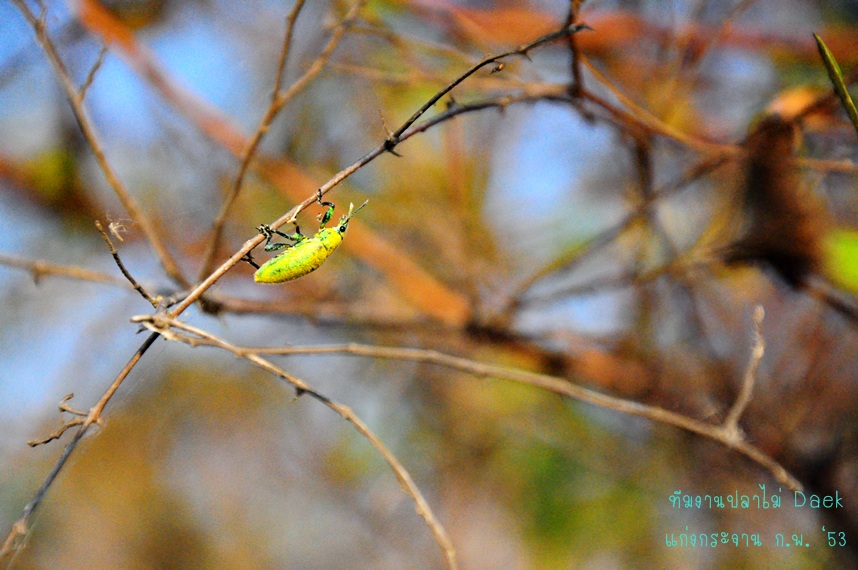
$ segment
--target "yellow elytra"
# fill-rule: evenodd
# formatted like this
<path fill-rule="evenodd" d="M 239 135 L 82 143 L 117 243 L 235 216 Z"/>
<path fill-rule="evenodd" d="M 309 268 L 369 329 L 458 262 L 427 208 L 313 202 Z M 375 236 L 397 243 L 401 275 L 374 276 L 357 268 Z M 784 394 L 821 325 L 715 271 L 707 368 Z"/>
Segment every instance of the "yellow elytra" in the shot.
<path fill-rule="evenodd" d="M 321 203 L 329 206 L 322 219 L 322 226 L 312 238 L 308 238 L 298 232 L 292 236 L 263 226 L 258 229 L 268 238 L 265 248 L 268 252 L 286 247 L 286 250 L 268 261 L 258 268 L 254 275 L 254 280 L 259 283 L 281 283 L 294 280 L 310 273 L 320 267 L 342 242 L 350 219 L 355 213 L 366 205 L 368 201 L 356 209 L 350 204 L 349 213 L 341 218 L 335 227 L 325 229 L 324 225 L 332 215 L 334 207 L 332 203 Z M 294 244 L 270 243 L 274 233 L 296 242 Z"/>

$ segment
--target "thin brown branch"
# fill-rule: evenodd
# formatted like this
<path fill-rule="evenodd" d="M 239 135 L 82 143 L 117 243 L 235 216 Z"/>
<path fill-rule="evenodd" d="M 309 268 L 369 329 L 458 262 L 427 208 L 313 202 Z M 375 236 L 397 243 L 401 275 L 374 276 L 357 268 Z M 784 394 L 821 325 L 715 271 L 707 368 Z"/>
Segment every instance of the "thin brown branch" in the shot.
<path fill-rule="evenodd" d="M 533 285 L 547 276 L 562 271 L 571 271 L 585 260 L 610 244 L 636 223 L 642 212 L 651 207 L 653 202 L 669 197 L 690 187 L 690 183 L 730 162 L 730 155 L 706 155 L 675 180 L 666 184 L 641 201 L 634 211 L 627 214 L 625 218 L 614 226 L 600 233 L 583 246 L 556 260 L 521 281 L 510 295 L 506 306 L 500 314 L 507 316 L 524 302 L 524 297 Z M 555 298 L 563 294 L 563 290 L 550 294 Z"/>
<path fill-rule="evenodd" d="M 88 117 L 83 104 L 83 92 L 78 90 L 50 38 L 43 18 L 37 18 L 22 0 L 12 0 L 33 30 L 39 43 L 45 52 L 55 71 L 65 92 L 79 126 L 106 180 L 123 205 L 131 219 L 137 223 L 157 254 L 166 272 L 178 283 L 185 287 L 189 285 L 183 276 L 181 270 L 149 219 L 137 204 L 107 160 L 96 130 Z"/>
<path fill-rule="evenodd" d="M 569 95 L 573 98 L 577 98 L 583 90 L 584 84 L 580 62 L 581 54 L 575 34 L 570 34 L 567 38 L 567 44 L 570 56 L 570 74 L 571 78 L 568 89 Z M 565 26 L 572 26 L 578 19 L 579 11 L 581 6 L 585 0 L 570 0 Z"/>
<path fill-rule="evenodd" d="M 676 427 L 715 441 L 737 451 L 768 470 L 776 480 L 793 490 L 801 490 L 800 482 L 775 460 L 745 440 L 743 434 L 728 424 L 717 425 L 697 420 L 662 408 L 612 396 L 572 384 L 566 379 L 512 368 L 488 364 L 431 350 L 376 346 L 353 343 L 340 345 L 305 347 L 240 347 L 226 343 L 197 328 L 175 320 L 149 316 L 143 316 L 132 319 L 168 337 L 190 344 L 207 344 L 217 346 L 245 358 L 281 376 L 286 373 L 262 359 L 264 366 L 249 357 L 259 358 L 259 354 L 280 355 L 307 355 L 344 354 L 433 364 L 451 368 L 485 378 L 499 378 L 533 386 L 582 402 Z M 177 336 L 167 328 L 176 328 L 194 335 L 197 339 Z M 300 390 L 308 390 L 304 382 L 297 383 L 284 377 Z M 747 397 L 740 396 L 736 409 L 745 407 Z M 760 350 L 755 349 L 755 360 L 758 365 L 759 359 L 756 355 Z M 750 374 L 755 374 L 755 365 Z M 755 313 L 756 320 L 760 313 Z"/>
<path fill-rule="evenodd" d="M 332 400 L 304 381 L 275 365 L 252 350 L 244 349 L 233 345 L 201 329 L 186 324 L 163 315 L 135 317 L 131 320 L 140 323 L 157 335 L 192 346 L 210 346 L 225 350 L 240 358 L 244 358 L 255 365 L 294 386 L 299 394 L 309 395 L 332 410 L 349 423 L 376 449 L 392 470 L 404 492 L 411 498 L 419 515 L 424 519 L 444 555 L 447 568 L 454 570 L 458 568 L 455 550 L 447 532 L 435 515 L 408 471 L 397 458 L 372 431 L 350 408 Z M 175 328 L 189 334 L 176 333 Z"/>
<path fill-rule="evenodd" d="M 78 280 L 104 283 L 124 287 L 128 285 L 126 281 L 114 276 L 73 266 L 61 266 L 42 260 L 28 260 L 0 253 L 0 264 L 27 270 L 32 274 L 34 281 L 38 282 L 46 275 L 70 278 Z"/>
<path fill-rule="evenodd" d="M 78 91 L 80 94 L 81 101 L 86 98 L 86 93 L 92 83 L 95 79 L 95 75 L 101 67 L 101 64 L 104 63 L 104 56 L 107 52 L 107 46 L 101 46 L 101 48 L 98 52 L 98 57 L 90 69 L 86 76 Z"/>
<path fill-rule="evenodd" d="M 501 62 L 501 60 L 517 55 L 529 58 L 529 54 L 532 50 L 558 39 L 574 34 L 589 28 L 586 24 L 575 24 L 570 26 L 566 26 L 556 31 L 541 37 L 529 43 L 496 55 L 487 57 L 475 64 L 465 72 L 456 78 L 429 99 L 396 130 L 388 138 L 385 142 L 385 150 L 391 150 L 399 143 L 399 137 L 415 123 L 419 118 L 442 98 L 469 77 L 484 67 Z"/>
<path fill-rule="evenodd" d="M 579 59 L 584 66 L 588 69 L 595 79 L 613 94 L 627 110 L 622 110 L 588 90 L 583 90 L 582 95 L 587 99 L 612 114 L 622 123 L 643 127 L 648 131 L 677 141 L 683 145 L 703 153 L 721 153 L 736 154 L 738 150 L 736 146 L 703 140 L 688 134 L 666 123 L 635 102 L 621 91 L 618 87 L 599 71 L 583 54 Z"/>
<path fill-rule="evenodd" d="M 242 349 L 259 354 L 301 354 L 306 355 L 335 354 L 348 354 L 378 358 L 436 364 L 486 378 L 499 378 L 534 386 L 576 400 L 629 415 L 639 416 L 660 423 L 673 426 L 713 440 L 739 452 L 765 468 L 779 481 L 793 490 L 801 490 L 801 484 L 776 461 L 748 442 L 739 434 L 725 426 L 720 426 L 698 420 L 661 408 L 607 395 L 572 384 L 566 379 L 505 367 L 488 364 L 449 355 L 432 350 L 375 346 L 350 343 L 342 345 L 307 347 L 259 348 Z"/>
<path fill-rule="evenodd" d="M 837 173 L 858 174 L 858 165 L 851 160 L 847 159 L 820 159 L 801 157 L 795 160 L 797 166 L 811 170 L 829 173 Z"/>
<path fill-rule="evenodd" d="M 295 27 L 298 18 L 305 4 L 305 0 L 297 0 L 287 16 L 286 21 L 286 29 L 278 60 L 277 70 L 271 96 L 272 103 L 276 101 L 282 88 L 284 78 L 286 74 L 287 64 L 291 50 Z"/>
<path fill-rule="evenodd" d="M 106 243 L 115 262 L 123 275 L 137 292 L 154 307 L 157 308 L 159 300 L 151 296 L 134 278 L 126 268 L 106 231 L 97 219 L 95 224 L 102 237 Z"/>
<path fill-rule="evenodd" d="M 68 421 L 64 421 L 60 427 L 52 433 L 42 439 L 28 440 L 27 443 L 30 447 L 36 447 L 58 439 L 69 429 L 76 426 L 81 425 L 85 422 L 85 418 L 77 417 Z"/>
<path fill-rule="evenodd" d="M 695 48 L 695 61 L 701 61 L 706 53 L 711 50 L 720 42 L 728 37 L 734 27 L 734 22 L 758 0 L 741 0 L 730 8 L 717 30 L 710 34 L 700 36 L 699 34 L 695 39 L 698 44 Z M 694 34 L 689 34 L 688 39 L 693 38 Z"/>
<path fill-rule="evenodd" d="M 152 333 L 142 344 L 94 406 L 90 409 L 86 417 L 74 435 L 73 439 L 65 446 L 61 455 L 34 496 L 25 507 L 22 515 L 12 526 L 9 534 L 0 548 L 0 562 L 6 557 L 13 555 L 21 545 L 28 534 L 32 517 L 44 499 L 49 489 L 84 436 L 92 425 L 98 423 L 101 419 L 102 412 L 125 379 L 143 355 L 159 336 L 157 333 Z"/>
<path fill-rule="evenodd" d="M 765 351 L 765 344 L 762 332 L 762 324 L 765 313 L 763 306 L 755 306 L 753 317 L 754 333 L 754 342 L 752 352 L 748 366 L 744 375 L 740 392 L 728 414 L 723 424 L 724 429 L 738 434 L 741 430 L 738 426 L 739 420 L 752 399 L 752 394 L 758 368 Z"/>
<path fill-rule="evenodd" d="M 96 61 L 91 68 L 79 89 L 79 95 L 81 100 L 85 99 L 86 93 L 94 80 L 97 72 L 100 68 L 104 60 L 104 57 L 107 52 L 107 47 L 103 45 L 99 51 Z"/>

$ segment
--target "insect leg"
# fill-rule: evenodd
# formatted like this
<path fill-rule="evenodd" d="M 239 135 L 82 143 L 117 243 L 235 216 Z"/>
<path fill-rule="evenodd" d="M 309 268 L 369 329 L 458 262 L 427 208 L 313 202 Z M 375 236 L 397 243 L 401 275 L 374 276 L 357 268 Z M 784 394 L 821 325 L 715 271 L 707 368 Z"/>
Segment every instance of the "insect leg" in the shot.
<path fill-rule="evenodd" d="M 321 187 L 317 191 L 317 202 L 323 206 L 327 206 L 327 209 L 324 213 L 317 216 L 317 219 L 320 223 L 320 229 L 325 227 L 325 226 L 330 220 L 333 215 L 334 210 L 335 206 L 332 202 L 323 201 L 322 196 Z"/>
<path fill-rule="evenodd" d="M 257 229 L 262 235 L 266 237 L 265 251 L 274 251 L 292 246 L 307 238 L 302 233 L 301 235 L 299 226 L 295 222 L 296 233 L 291 235 L 275 230 L 264 224 L 257 227 Z M 275 234 L 295 242 L 291 244 L 287 243 L 272 243 L 271 241 Z"/>
<path fill-rule="evenodd" d="M 259 269 L 260 267 L 255 261 L 250 253 L 247 253 L 243 258 L 242 256 L 241 260 L 246 262 L 253 266 L 255 269 Z"/>

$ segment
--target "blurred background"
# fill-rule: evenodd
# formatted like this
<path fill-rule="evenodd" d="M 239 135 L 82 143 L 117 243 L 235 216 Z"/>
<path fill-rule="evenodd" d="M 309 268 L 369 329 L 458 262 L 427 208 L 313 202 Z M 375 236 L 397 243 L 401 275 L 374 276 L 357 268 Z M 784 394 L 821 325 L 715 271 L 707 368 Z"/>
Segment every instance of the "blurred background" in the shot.
<path fill-rule="evenodd" d="M 326 195 L 344 214 L 349 202 L 370 204 L 352 220 L 345 243 L 318 272 L 283 286 L 256 285 L 249 264 L 234 266 L 182 319 L 241 346 L 316 346 L 351 342 L 437 350 L 479 362 L 556 376 L 578 385 L 715 423 L 725 420 L 751 358 L 753 308 L 763 305 L 766 349 L 741 426 L 749 440 L 796 476 L 809 494 L 842 496 L 843 509 L 794 508 L 791 494 L 761 466 L 709 439 L 502 379 L 469 375 L 429 364 L 342 355 L 272 357 L 280 366 L 356 412 L 404 464 L 449 533 L 463 568 L 854 568 L 858 541 L 858 325 L 847 309 L 857 288 L 848 275 L 858 263 L 825 264 L 826 231 L 858 229 L 856 135 L 832 90 L 811 33 L 822 35 L 848 77 L 858 61 L 858 10 L 851 0 L 505 2 L 420 0 L 306 2 L 297 19 L 282 84 L 297 87 L 267 130 L 216 242 L 212 226 L 234 189 L 242 152 L 269 107 L 291 3 L 262 0 L 45 2 L 45 28 L 76 86 L 87 85 L 84 104 L 107 159 L 177 263 L 179 275 L 166 272 L 145 233 L 113 192 L 81 131 L 55 72 L 18 6 L 0 2 L 0 527 L 4 537 L 72 437 L 30 448 L 62 425 L 59 401 L 87 411 L 146 337 L 128 319 L 153 310 L 122 278 L 93 222 L 109 226 L 125 267 L 151 293 L 179 293 L 213 270 L 206 253 L 215 242 L 215 266 L 338 172 L 375 147 L 439 90 L 487 55 L 501 53 L 562 28 L 571 15 L 594 28 L 474 73 L 425 116 L 475 107 L 412 137 L 364 167 Z M 445 564 L 432 535 L 378 453 L 335 413 L 230 353 L 159 340 L 145 355 L 49 491 L 23 547 L 7 564 L 19 568 L 439 568 Z M 673 495 L 755 495 L 762 487 L 783 497 L 783 508 L 676 508 Z M 671 547 L 669 534 L 757 533 L 763 546 Z M 317 205 L 298 216 L 303 232 L 315 232 Z M 828 531 L 844 532 L 846 546 L 828 544 Z M 793 546 L 775 546 L 778 532 Z"/>

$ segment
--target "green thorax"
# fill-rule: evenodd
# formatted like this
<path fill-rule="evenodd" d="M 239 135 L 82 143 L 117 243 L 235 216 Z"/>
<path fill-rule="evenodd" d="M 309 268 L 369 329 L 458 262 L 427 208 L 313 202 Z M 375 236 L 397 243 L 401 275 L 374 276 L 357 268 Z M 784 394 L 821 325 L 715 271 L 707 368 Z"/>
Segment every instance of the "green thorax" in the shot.
<path fill-rule="evenodd" d="M 343 232 L 339 232 L 339 227 L 335 228 L 322 228 L 315 234 L 314 238 L 320 240 L 330 254 L 332 252 L 343 242 Z"/>

